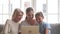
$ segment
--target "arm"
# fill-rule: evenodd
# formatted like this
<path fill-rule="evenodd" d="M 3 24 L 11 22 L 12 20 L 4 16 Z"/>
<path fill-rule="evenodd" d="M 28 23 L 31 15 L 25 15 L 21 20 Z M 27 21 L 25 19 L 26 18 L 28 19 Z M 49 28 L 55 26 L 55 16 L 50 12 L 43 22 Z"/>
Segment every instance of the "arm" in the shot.
<path fill-rule="evenodd" d="M 21 24 L 19 24 L 18 30 L 18 34 L 21 34 Z"/>
<path fill-rule="evenodd" d="M 7 19 L 4 30 L 4 34 L 9 34 L 10 30 L 9 23 L 8 25 L 8 21 Z"/>
<path fill-rule="evenodd" d="M 51 27 L 50 24 L 46 24 L 46 32 L 45 30 L 46 33 L 44 34 L 50 34 L 51 32 L 50 31 Z"/>
<path fill-rule="evenodd" d="M 45 32 L 47 33 L 44 34 L 48 34 L 48 32 L 49 30 L 47 28 Z"/>

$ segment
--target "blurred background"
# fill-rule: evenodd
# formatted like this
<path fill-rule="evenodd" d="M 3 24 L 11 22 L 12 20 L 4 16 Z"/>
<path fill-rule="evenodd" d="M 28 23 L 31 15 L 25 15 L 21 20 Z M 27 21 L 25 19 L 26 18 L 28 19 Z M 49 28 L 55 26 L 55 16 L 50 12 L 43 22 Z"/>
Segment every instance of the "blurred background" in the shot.
<path fill-rule="evenodd" d="M 2 32 L 3 26 L 5 23 L 7 19 L 11 19 L 12 14 L 15 8 L 20 8 L 24 13 L 23 19 L 22 20 L 26 19 L 25 18 L 25 11 L 27 7 L 33 7 L 34 9 L 35 14 L 37 12 L 42 11 L 44 15 L 44 21 L 52 25 L 50 26 L 52 27 L 51 30 L 51 34 L 59 34 L 60 30 L 59 27 L 60 29 L 59 25 L 60 27 L 60 0 L 0 0 L 0 28 L 2 29 L 0 29 Z"/>

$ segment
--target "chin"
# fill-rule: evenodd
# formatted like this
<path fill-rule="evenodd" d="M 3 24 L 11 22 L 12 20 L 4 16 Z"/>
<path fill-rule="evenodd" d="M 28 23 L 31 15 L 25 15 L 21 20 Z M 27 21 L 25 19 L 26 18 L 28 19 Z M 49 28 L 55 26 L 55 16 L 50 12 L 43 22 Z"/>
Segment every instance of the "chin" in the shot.
<path fill-rule="evenodd" d="M 20 20 L 17 20 L 18 23 Z"/>

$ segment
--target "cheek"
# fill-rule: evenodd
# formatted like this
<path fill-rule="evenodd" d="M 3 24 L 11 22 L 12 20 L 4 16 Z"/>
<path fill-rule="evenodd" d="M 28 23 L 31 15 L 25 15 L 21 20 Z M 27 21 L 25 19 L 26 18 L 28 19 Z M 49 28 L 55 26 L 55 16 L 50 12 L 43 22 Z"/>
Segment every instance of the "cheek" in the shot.
<path fill-rule="evenodd" d="M 39 22 L 43 20 L 40 18 L 37 19 L 38 23 Z"/>
<path fill-rule="evenodd" d="M 35 20 L 39 21 L 41 20 L 37 19 Z"/>
<path fill-rule="evenodd" d="M 42 21 L 44 19 L 40 18 L 39 20 Z"/>
<path fill-rule="evenodd" d="M 18 20 L 20 20 L 22 18 L 19 16 L 15 18 Z"/>

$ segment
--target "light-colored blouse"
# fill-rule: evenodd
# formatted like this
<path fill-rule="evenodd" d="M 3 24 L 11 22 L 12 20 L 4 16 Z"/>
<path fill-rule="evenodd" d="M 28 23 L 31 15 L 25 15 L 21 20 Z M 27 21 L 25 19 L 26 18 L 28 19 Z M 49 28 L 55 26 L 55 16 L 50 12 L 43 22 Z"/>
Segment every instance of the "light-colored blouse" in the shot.
<path fill-rule="evenodd" d="M 4 32 L 6 34 L 18 34 L 19 23 L 15 23 L 15 22 L 11 20 L 7 20 L 5 25 Z"/>

